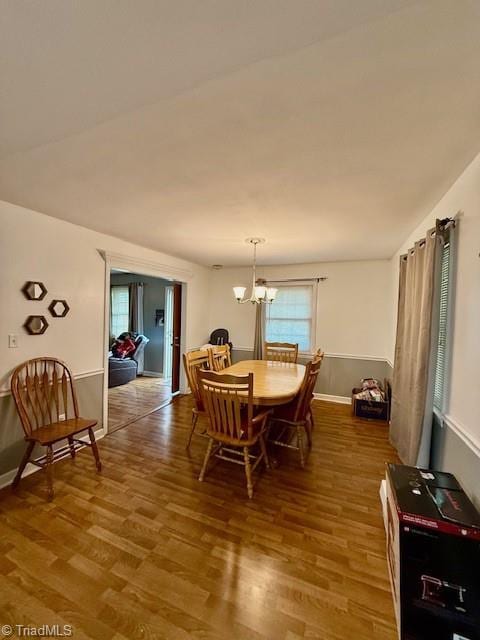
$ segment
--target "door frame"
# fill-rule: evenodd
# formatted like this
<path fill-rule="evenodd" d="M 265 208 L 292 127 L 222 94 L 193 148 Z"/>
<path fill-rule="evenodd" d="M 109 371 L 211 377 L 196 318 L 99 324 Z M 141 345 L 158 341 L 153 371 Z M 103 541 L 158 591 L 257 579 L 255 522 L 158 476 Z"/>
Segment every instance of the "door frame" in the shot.
<path fill-rule="evenodd" d="M 166 345 L 169 340 L 173 340 L 173 288 L 173 284 L 168 284 L 165 289 L 165 306 L 164 329 L 164 347 L 163 370 L 163 377 L 171 382 L 172 374 L 172 368 L 173 362 L 172 363 L 173 345 L 170 345 L 171 349 L 167 350 Z M 170 333 L 167 330 L 171 324 Z M 167 376 L 164 374 L 168 371 L 169 375 Z"/>
<path fill-rule="evenodd" d="M 104 280 L 105 284 L 104 295 L 104 316 L 103 367 L 103 398 L 102 425 L 103 435 L 108 435 L 108 350 L 110 338 L 110 277 L 112 269 L 117 269 L 141 275 L 156 277 L 176 283 L 181 284 L 182 288 L 181 337 L 180 346 L 180 353 L 186 352 L 186 305 L 188 297 L 188 283 L 193 277 L 193 273 L 187 270 L 153 261 L 146 260 L 122 254 L 99 249 L 99 253 L 104 260 Z M 187 389 L 187 384 L 184 372 L 181 371 L 180 380 L 180 393 L 185 393 Z"/>

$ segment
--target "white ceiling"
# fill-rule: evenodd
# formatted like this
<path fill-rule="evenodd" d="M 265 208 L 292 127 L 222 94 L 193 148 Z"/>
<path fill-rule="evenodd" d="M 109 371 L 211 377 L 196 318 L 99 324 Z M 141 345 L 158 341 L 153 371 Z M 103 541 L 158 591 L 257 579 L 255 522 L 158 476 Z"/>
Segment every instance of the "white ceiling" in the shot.
<path fill-rule="evenodd" d="M 260 263 L 282 263 L 390 257 L 422 216 L 429 211 L 479 150 L 480 118 L 480 16 L 474 0 L 254 0 L 174 0 L 45 0 L 35 3 L 24 0 L 3 0 L 0 39 L 0 198 L 204 264 L 249 264 L 252 256 L 243 239 L 248 236 L 265 236 L 268 242 L 259 249 Z"/>

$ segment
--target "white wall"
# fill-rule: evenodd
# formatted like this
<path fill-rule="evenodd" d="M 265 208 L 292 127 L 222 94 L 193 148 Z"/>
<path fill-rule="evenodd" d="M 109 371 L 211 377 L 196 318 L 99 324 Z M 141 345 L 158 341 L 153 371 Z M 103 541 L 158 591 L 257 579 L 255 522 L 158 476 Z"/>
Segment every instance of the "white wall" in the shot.
<path fill-rule="evenodd" d="M 393 285 L 393 299 L 390 332 L 389 357 L 393 359 L 395 342 L 396 316 L 398 292 L 398 271 L 399 257 L 417 240 L 424 236 L 426 231 L 435 226 L 435 220 L 454 216 L 459 210 L 463 211 L 458 226 L 458 244 L 455 280 L 455 295 L 453 311 L 451 373 L 447 412 L 449 418 L 478 443 L 480 442 L 479 397 L 480 375 L 480 181 L 480 156 L 479 154 L 435 207 L 409 236 L 391 262 L 391 276 Z"/>
<path fill-rule="evenodd" d="M 185 317 L 185 347 L 191 348 L 206 341 L 208 333 L 208 316 L 205 301 L 208 297 L 210 271 L 203 267 L 86 229 L 24 208 L 0 201 L 0 298 L 1 302 L 0 325 L 0 394 L 8 388 L 10 373 L 15 366 L 26 359 L 47 354 L 56 356 L 68 362 L 75 374 L 102 370 L 104 362 L 105 263 L 98 250 L 121 254 L 147 264 L 161 264 L 174 273 L 188 273 L 187 302 Z M 45 334 L 40 336 L 29 336 L 21 326 L 29 314 L 45 314 L 50 325 Z M 27 301 L 20 290 L 26 280 L 40 280 L 47 286 L 48 294 L 43 301 Z M 52 318 L 47 309 L 52 298 L 65 298 L 70 306 L 70 313 L 63 319 Z M 18 334 L 19 347 L 15 349 L 8 348 L 9 333 Z"/>
<path fill-rule="evenodd" d="M 318 308 L 316 334 L 316 344 L 321 347 L 329 354 L 341 354 L 386 359 L 390 337 L 391 276 L 389 268 L 390 262 L 386 261 L 369 261 L 324 263 L 263 267 L 258 267 L 258 276 L 271 280 L 297 278 L 310 278 L 326 276 L 327 280 L 318 284 Z M 211 330 L 222 326 L 229 330 L 234 347 L 253 349 L 255 312 L 251 304 L 239 305 L 234 299 L 232 285 L 247 285 L 247 294 L 251 287 L 251 268 L 225 268 L 212 273 L 209 325 Z"/>

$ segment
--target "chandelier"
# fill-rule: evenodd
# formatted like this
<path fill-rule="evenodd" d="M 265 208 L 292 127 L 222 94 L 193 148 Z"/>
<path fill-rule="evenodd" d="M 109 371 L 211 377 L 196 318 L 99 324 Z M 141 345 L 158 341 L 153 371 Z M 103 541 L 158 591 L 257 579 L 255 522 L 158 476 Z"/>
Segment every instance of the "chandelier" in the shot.
<path fill-rule="evenodd" d="M 253 304 L 260 304 L 262 303 L 269 304 L 273 302 L 277 293 L 277 288 L 267 287 L 262 284 L 257 284 L 256 273 L 256 253 L 257 245 L 265 243 L 265 239 L 253 237 L 254 238 L 248 238 L 244 241 L 253 245 L 253 263 L 252 286 L 251 294 L 249 298 L 245 298 L 246 287 L 240 286 L 233 287 L 235 297 L 238 303 L 243 303 L 250 302 Z"/>

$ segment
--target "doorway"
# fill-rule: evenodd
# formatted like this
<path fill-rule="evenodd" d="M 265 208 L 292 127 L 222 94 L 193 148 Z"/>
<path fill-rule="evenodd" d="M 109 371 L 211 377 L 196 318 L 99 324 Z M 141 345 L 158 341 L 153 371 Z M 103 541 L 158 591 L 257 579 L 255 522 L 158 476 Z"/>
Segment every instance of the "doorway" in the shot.
<path fill-rule="evenodd" d="M 181 314 L 177 324 L 174 317 L 175 312 L 182 314 L 176 299 L 175 291 L 177 286 L 181 306 L 181 285 L 166 279 L 121 269 L 111 268 L 109 275 L 109 334 L 107 410 L 109 432 L 119 429 L 147 415 L 171 402 L 173 388 L 178 392 L 178 379 L 180 348 L 177 355 L 174 345 L 177 340 L 180 346 Z"/>

